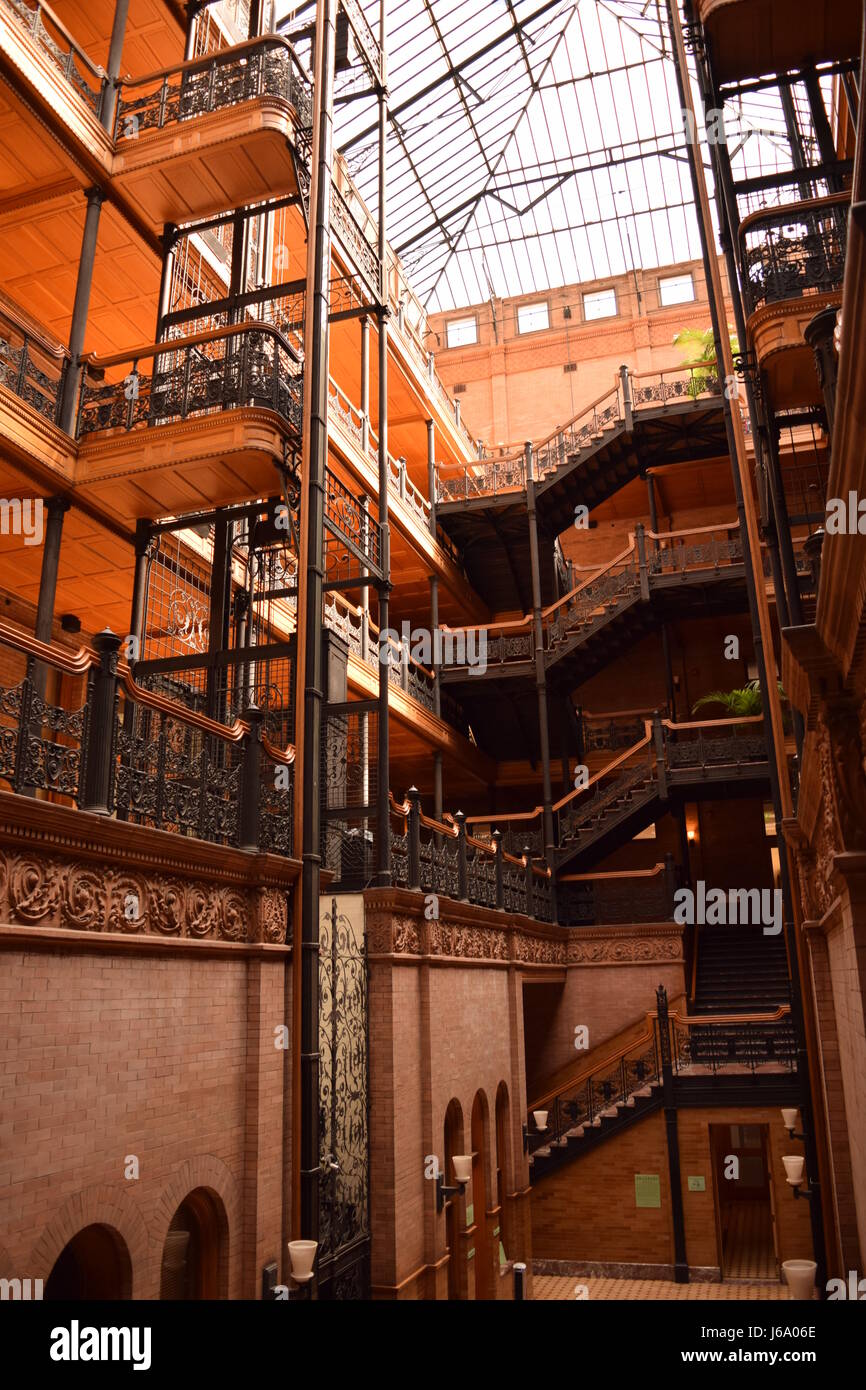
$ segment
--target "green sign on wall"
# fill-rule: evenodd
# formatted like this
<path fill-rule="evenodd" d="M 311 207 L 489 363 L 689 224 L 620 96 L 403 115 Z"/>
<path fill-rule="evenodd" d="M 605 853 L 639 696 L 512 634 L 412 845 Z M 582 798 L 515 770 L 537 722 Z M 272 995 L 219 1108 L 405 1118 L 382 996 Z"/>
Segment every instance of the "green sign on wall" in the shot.
<path fill-rule="evenodd" d="M 706 1184 L 704 1176 L 688 1176 L 688 1191 L 701 1192 L 706 1191 Z"/>
<path fill-rule="evenodd" d="M 649 1174 L 635 1174 L 635 1203 L 637 1208 L 661 1208 L 660 1180 L 659 1175 Z"/>

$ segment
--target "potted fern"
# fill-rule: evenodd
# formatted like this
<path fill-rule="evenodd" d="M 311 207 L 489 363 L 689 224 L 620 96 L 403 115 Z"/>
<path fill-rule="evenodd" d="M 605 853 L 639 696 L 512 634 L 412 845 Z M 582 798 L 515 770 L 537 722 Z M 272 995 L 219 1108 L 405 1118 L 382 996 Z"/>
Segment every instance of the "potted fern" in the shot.
<path fill-rule="evenodd" d="M 721 705 L 728 717 L 751 718 L 763 714 L 763 700 L 760 682 L 755 679 L 747 682 L 745 686 L 728 691 L 716 690 L 707 693 L 694 702 L 692 709 L 693 713 L 709 705 Z M 784 702 L 787 698 L 780 681 L 778 687 L 780 696 Z M 788 728 L 789 718 L 786 711 L 784 723 Z M 736 732 L 740 732 L 743 726 L 737 726 Z"/>
<path fill-rule="evenodd" d="M 685 350 L 685 355 L 681 365 L 693 368 L 688 390 L 690 396 L 695 399 L 704 392 L 718 385 L 718 370 L 714 338 L 712 329 L 701 330 L 692 328 L 685 328 L 675 335 L 673 344 Z M 736 356 L 739 352 L 738 338 L 729 326 L 731 352 Z"/>

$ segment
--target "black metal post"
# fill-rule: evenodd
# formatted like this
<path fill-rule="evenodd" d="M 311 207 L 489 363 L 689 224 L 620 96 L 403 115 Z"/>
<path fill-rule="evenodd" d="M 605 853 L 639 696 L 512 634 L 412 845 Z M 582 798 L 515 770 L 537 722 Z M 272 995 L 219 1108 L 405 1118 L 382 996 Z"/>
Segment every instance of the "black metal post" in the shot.
<path fill-rule="evenodd" d="M 100 122 L 105 130 L 109 132 L 113 130 L 117 100 L 117 80 L 119 75 L 130 0 L 116 0 L 106 71 L 105 84 L 103 89 L 100 113 Z"/>
<path fill-rule="evenodd" d="M 689 1283 L 689 1270 L 687 1256 L 676 1106 L 674 1090 L 667 993 L 661 984 L 656 991 L 658 1032 L 662 1075 L 671 1204 L 674 1239 L 674 1282 L 679 1283 Z"/>
<path fill-rule="evenodd" d="M 526 845 L 523 851 L 525 882 L 525 914 L 530 917 L 534 917 L 534 891 L 532 858 L 530 846 Z"/>
<path fill-rule="evenodd" d="M 437 533 L 436 510 L 436 475 L 435 452 L 435 428 L 433 419 L 429 419 L 426 423 L 427 437 L 427 461 L 428 495 L 430 506 L 429 527 L 431 534 L 435 539 Z"/>
<path fill-rule="evenodd" d="M 95 672 L 90 695 L 82 809 L 107 815 L 111 813 L 117 684 L 118 654 L 122 639 L 108 628 L 93 637 L 93 646 L 100 658 L 100 663 Z"/>
<path fill-rule="evenodd" d="M 333 157 L 333 96 L 335 53 L 336 0 L 318 0 L 314 129 L 314 193 L 311 207 L 312 269 L 306 306 L 310 350 L 307 355 L 305 388 L 309 401 L 309 435 L 307 455 L 304 599 L 304 710 L 303 735 L 301 968 L 301 1236 L 318 1240 L 320 1163 L 319 1144 L 319 934 L 321 846 L 321 751 L 324 695 L 322 638 L 325 483 L 328 447 L 328 381 L 331 170 Z"/>
<path fill-rule="evenodd" d="M 417 890 L 421 888 L 420 871 L 420 825 L 421 803 L 420 793 L 416 787 L 412 786 L 406 793 L 406 798 L 410 806 L 408 817 L 408 888 Z"/>
<path fill-rule="evenodd" d="M 544 640 L 536 501 L 531 442 L 526 442 L 524 450 L 533 606 L 535 677 L 538 711 L 540 747 L 543 781 L 544 850 L 548 864 L 554 863 L 554 841 L 552 797 L 546 676 L 544 657 Z"/>
<path fill-rule="evenodd" d="M 385 3 L 381 0 L 379 41 L 382 61 L 378 91 L 378 251 L 380 282 L 380 305 L 378 311 L 378 450 L 380 546 L 380 565 L 384 578 L 379 587 L 379 631 L 384 634 L 388 628 L 390 581 L 389 475 L 388 440 L 388 323 L 390 315 L 388 287 L 387 204 L 387 168 L 386 164 L 388 105 L 388 95 L 384 71 L 387 29 Z M 389 671 L 387 663 L 379 662 L 378 768 L 378 842 L 377 883 L 381 886 L 390 884 L 389 785 Z"/>
<path fill-rule="evenodd" d="M 63 497 L 51 497 L 43 504 L 47 517 L 43 545 L 42 560 L 35 626 L 35 636 L 40 642 L 51 643 L 52 636 L 57 582 L 64 516 L 71 504 Z M 40 698 L 44 698 L 47 676 L 47 671 L 42 663 L 36 662 L 33 667 L 32 678 L 33 691 Z"/>
<path fill-rule="evenodd" d="M 250 731 L 244 738 L 243 746 L 241 779 L 242 783 L 239 828 L 239 848 L 246 850 L 258 850 L 260 838 L 260 816 L 262 741 L 264 711 L 253 704 L 243 710 L 243 717 L 250 726 Z"/>
<path fill-rule="evenodd" d="M 465 815 L 461 810 L 454 814 L 454 819 L 457 829 L 458 836 L 457 841 L 458 897 L 462 902 L 468 900 L 468 869 Z"/>
<path fill-rule="evenodd" d="M 93 187 L 87 191 L 87 204 L 71 323 L 67 369 L 63 379 L 58 417 L 58 426 L 70 435 L 74 432 L 77 408 L 77 401 L 81 367 L 81 358 L 86 330 L 95 259 L 101 208 L 106 196 L 101 189 Z"/>
<path fill-rule="evenodd" d="M 369 449 L 370 405 L 369 349 L 370 339 L 370 321 L 366 315 L 360 320 L 361 336 L 360 367 L 360 402 L 361 424 L 361 443 L 362 451 L 366 457 Z"/>
<path fill-rule="evenodd" d="M 495 876 L 496 908 L 502 910 L 504 905 L 503 860 L 502 835 L 500 829 L 495 829 L 492 835 L 495 853 Z"/>
<path fill-rule="evenodd" d="M 815 133 L 822 163 L 833 166 L 838 157 L 817 72 L 813 65 L 803 73 L 803 80 L 806 90 Z M 830 194 L 843 191 L 843 179 L 836 171 L 827 174 L 827 183 Z"/>
<path fill-rule="evenodd" d="M 145 634 L 148 561 L 148 551 L 151 541 L 149 522 L 140 519 L 136 524 L 135 547 L 135 563 L 129 634 L 137 640 L 138 648 L 136 659 L 142 659 Z"/>

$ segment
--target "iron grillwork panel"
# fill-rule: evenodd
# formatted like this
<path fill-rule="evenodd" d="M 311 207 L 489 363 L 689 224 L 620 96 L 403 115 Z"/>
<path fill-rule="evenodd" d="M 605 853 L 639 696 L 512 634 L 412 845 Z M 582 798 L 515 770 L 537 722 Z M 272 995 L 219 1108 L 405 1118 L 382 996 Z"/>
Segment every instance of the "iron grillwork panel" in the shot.
<path fill-rule="evenodd" d="M 319 953 L 319 1134 L 322 1171 L 319 1186 L 319 1224 L 318 1289 L 320 1298 L 338 1300 L 369 1298 L 369 1182 L 367 992 L 367 964 L 361 899 L 356 899 L 352 911 L 342 912 L 338 898 L 332 896 L 320 918 Z"/>

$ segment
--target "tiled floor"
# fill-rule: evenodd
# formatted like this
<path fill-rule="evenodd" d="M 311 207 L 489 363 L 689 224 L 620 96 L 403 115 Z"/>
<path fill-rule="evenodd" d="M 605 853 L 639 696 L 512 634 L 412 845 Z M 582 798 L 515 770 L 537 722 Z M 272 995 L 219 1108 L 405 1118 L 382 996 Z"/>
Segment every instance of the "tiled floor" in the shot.
<path fill-rule="evenodd" d="M 565 1301 L 577 1298 L 576 1289 L 586 1287 L 590 1300 L 657 1300 L 722 1301 L 750 1299 L 767 1300 L 787 1300 L 788 1289 L 780 1283 L 703 1283 L 678 1284 L 656 1280 L 635 1280 L 592 1277 L 535 1275 L 533 1279 L 533 1298 L 537 1300 Z"/>
<path fill-rule="evenodd" d="M 774 1278 L 776 1264 L 773 1246 L 772 1224 L 769 1204 L 745 1201 L 730 1202 L 722 1212 L 723 1238 L 723 1267 L 727 1278 L 754 1279 Z"/>

